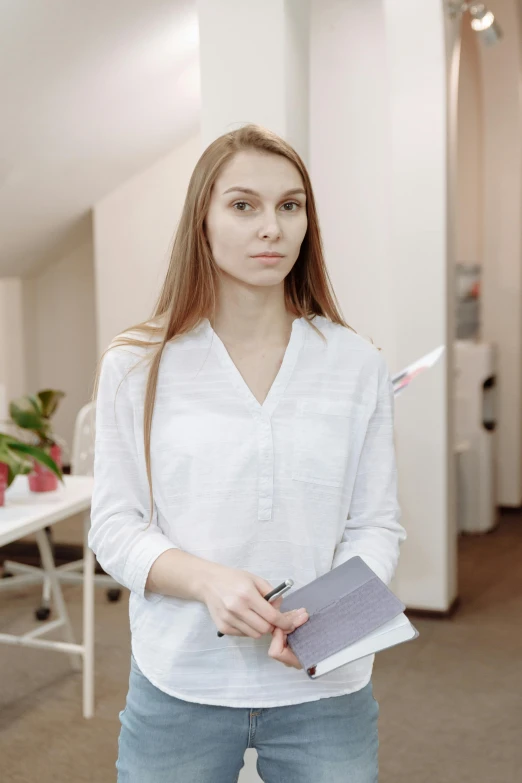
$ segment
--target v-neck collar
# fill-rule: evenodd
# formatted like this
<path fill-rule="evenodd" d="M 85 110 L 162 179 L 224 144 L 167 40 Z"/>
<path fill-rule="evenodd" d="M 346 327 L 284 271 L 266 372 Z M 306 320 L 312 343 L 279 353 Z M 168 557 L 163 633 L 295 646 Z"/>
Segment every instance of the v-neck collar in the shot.
<path fill-rule="evenodd" d="M 297 318 L 293 322 L 289 341 L 284 354 L 282 363 L 276 376 L 263 403 L 259 402 L 253 393 L 234 362 L 224 344 L 207 319 L 207 329 L 211 339 L 212 345 L 221 364 L 228 372 L 230 378 L 239 394 L 254 415 L 266 415 L 270 417 L 282 397 L 293 372 L 296 362 L 304 340 L 303 318 Z"/>

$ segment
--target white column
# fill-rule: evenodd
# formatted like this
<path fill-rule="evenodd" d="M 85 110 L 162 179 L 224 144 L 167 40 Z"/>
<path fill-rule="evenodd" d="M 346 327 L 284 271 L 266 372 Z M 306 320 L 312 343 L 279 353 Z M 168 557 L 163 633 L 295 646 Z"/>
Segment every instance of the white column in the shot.
<path fill-rule="evenodd" d="M 401 506 L 408 539 L 404 546 L 394 588 L 408 607 L 445 611 L 456 595 L 456 541 L 451 423 L 451 378 L 446 371 L 451 362 L 452 296 L 448 282 L 446 62 L 443 4 L 436 0 L 426 0 L 420 15 L 417 0 L 345 0 L 312 0 L 311 29 L 310 160 L 329 267 L 346 319 L 357 330 L 381 346 L 393 371 L 441 344 L 448 345 L 447 361 L 418 379 L 395 406 Z"/>
<path fill-rule="evenodd" d="M 484 239 L 482 301 L 483 338 L 496 344 L 498 352 L 498 505 L 519 507 L 522 503 L 522 237 L 520 226 L 522 211 L 522 104 L 520 96 L 521 52 L 521 6 L 514 0 L 495 0 L 489 4 L 504 32 L 504 38 L 494 47 L 480 46 L 483 85 L 482 106 L 483 128 L 483 235 Z"/>
<path fill-rule="evenodd" d="M 0 282 L 0 384 L 3 388 L 3 396 L 0 391 L 0 420 L 7 416 L 7 407 L 10 400 L 16 397 L 27 393 L 26 382 L 24 322 L 23 313 L 23 281 L 19 278 L 2 278 Z"/>
<path fill-rule="evenodd" d="M 205 147 L 217 137 L 248 122 L 260 124 L 276 132 L 292 144 L 303 158 L 307 159 L 308 137 L 308 31 L 309 7 L 308 0 L 264 0 L 260 2 L 245 2 L 241 0 L 198 0 L 202 119 L 202 142 Z"/>
<path fill-rule="evenodd" d="M 385 350 L 388 361 L 395 365 L 395 340 L 391 288 L 394 270 L 390 260 L 391 227 L 390 223 L 391 147 L 388 68 L 386 50 L 386 34 L 381 0 L 349 0 L 341 3 L 336 0 L 312 0 L 310 67 L 310 159 L 312 179 L 318 204 L 327 262 L 347 321 L 358 332 L 372 339 Z"/>
<path fill-rule="evenodd" d="M 449 609 L 457 593 L 457 546 L 453 420 L 454 237 L 448 223 L 450 189 L 454 187 L 449 177 L 449 158 L 444 4 L 436 0 L 425 2 L 420 16 L 416 0 L 385 0 L 389 60 L 392 125 L 392 257 L 393 261 L 397 359 L 399 366 L 428 347 L 446 344 L 446 361 L 424 376 L 397 405 L 398 454 L 402 485 L 402 497 L 409 539 L 404 548 L 403 567 L 399 574 L 398 585 L 406 603 L 414 607 L 441 610 Z"/>

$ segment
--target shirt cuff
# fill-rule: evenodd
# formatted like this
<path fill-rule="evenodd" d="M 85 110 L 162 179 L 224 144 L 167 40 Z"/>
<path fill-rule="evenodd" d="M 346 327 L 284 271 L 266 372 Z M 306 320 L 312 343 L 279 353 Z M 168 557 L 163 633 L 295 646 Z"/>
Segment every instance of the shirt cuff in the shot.
<path fill-rule="evenodd" d="M 155 561 L 166 551 L 179 548 L 168 541 L 162 533 L 155 534 L 149 534 L 145 540 L 141 539 L 130 554 L 127 561 L 126 568 L 125 581 L 131 591 L 137 594 L 141 597 L 147 598 L 156 595 L 145 590 L 145 587 L 149 573 Z"/>

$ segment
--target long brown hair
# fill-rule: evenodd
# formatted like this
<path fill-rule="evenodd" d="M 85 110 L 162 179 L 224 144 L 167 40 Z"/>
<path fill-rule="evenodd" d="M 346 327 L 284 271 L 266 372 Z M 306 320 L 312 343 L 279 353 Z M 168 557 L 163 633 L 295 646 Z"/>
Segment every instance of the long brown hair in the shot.
<path fill-rule="evenodd" d="M 151 520 L 153 512 L 153 499 L 150 446 L 152 421 L 160 362 L 165 345 L 176 338 L 191 331 L 206 317 L 211 321 L 215 312 L 218 269 L 213 260 L 211 251 L 205 232 L 205 220 L 208 212 L 213 186 L 223 166 L 239 151 L 252 150 L 283 156 L 293 164 L 300 173 L 305 189 L 308 226 L 297 261 L 285 280 L 285 297 L 288 310 L 310 322 L 314 315 L 326 317 L 335 323 L 346 326 L 333 291 L 325 263 L 314 197 L 309 176 L 302 159 L 290 145 L 271 131 L 256 125 L 247 125 L 216 139 L 202 154 L 192 174 L 173 246 L 169 268 L 151 319 L 133 327 L 116 338 L 107 350 L 119 346 L 132 346 L 146 349 L 146 358 L 150 362 L 144 402 L 144 448 L 150 496 Z M 128 332 L 142 333 L 143 337 L 131 336 Z M 99 374 L 98 370 L 94 393 L 96 397 Z"/>

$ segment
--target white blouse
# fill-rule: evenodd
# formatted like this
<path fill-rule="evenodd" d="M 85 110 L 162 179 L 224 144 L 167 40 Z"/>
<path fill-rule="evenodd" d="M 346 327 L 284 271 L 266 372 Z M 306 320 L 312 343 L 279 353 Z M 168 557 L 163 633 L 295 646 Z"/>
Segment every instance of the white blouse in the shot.
<path fill-rule="evenodd" d="M 312 682 L 303 671 L 293 670 L 268 657 L 270 635 L 257 640 L 231 636 L 219 637 L 205 604 L 145 592 L 148 571 L 159 555 L 171 548 L 261 576 L 275 586 L 290 577 L 299 588 L 357 554 L 388 584 L 393 576 L 405 532 L 399 522 L 393 428 L 393 396 L 387 367 L 379 351 L 352 331 L 316 316 L 317 333 L 304 319 L 295 320 L 283 363 L 263 405 L 255 399 L 208 320 L 166 346 L 160 367 L 151 438 L 151 463 L 155 505 L 153 523 L 149 527 L 149 498 L 143 444 L 143 404 L 147 366 L 138 364 L 141 349 L 116 347 L 109 351 L 102 364 L 96 415 L 95 477 L 90 544 L 103 568 L 130 591 L 130 617 L 133 653 L 142 672 L 159 689 L 185 701 L 236 707 L 268 707 L 295 704 L 358 691 L 370 681 L 374 657 L 365 658 Z"/>

